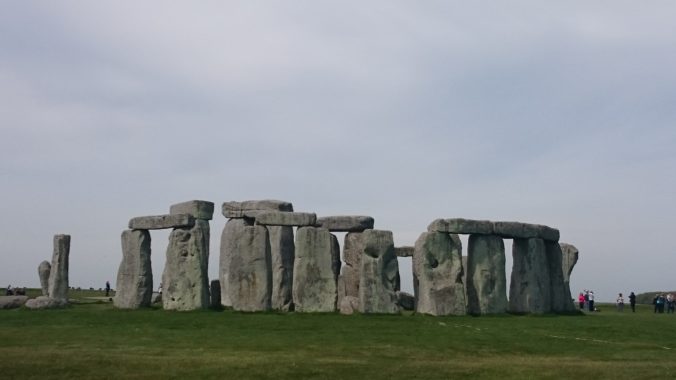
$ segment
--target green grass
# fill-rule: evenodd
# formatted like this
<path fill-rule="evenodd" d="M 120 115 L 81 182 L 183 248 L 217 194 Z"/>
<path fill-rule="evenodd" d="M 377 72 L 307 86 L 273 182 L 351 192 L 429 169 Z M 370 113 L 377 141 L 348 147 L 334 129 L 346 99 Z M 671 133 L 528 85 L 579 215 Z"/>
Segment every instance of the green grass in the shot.
<path fill-rule="evenodd" d="M 279 379 L 290 378 L 428 379 L 447 378 L 555 379 L 580 377 L 622 379 L 673 378 L 676 370 L 676 315 L 653 314 L 651 306 L 640 305 L 637 313 L 616 313 L 611 305 L 601 305 L 602 312 L 579 316 L 430 317 L 417 315 L 404 316 L 315 314 L 240 313 L 229 311 L 166 312 L 158 309 L 131 311 L 114 310 L 109 303 L 82 303 L 63 310 L 32 311 L 23 309 L 0 311 L 0 378 L 215 378 L 224 379 L 261 378 Z"/>

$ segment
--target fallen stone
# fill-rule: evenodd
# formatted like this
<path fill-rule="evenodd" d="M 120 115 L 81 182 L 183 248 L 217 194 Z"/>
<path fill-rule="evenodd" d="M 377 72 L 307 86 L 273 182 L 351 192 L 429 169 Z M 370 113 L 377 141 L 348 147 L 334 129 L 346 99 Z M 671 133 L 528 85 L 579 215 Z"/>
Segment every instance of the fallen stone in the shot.
<path fill-rule="evenodd" d="M 363 233 L 355 232 L 347 233 L 344 239 L 343 258 L 345 265 L 342 270 L 341 276 L 344 289 L 344 296 L 359 297 L 359 288 L 361 264 L 361 258 L 363 251 L 363 242 L 362 244 Z"/>
<path fill-rule="evenodd" d="M 400 312 L 396 295 L 399 270 L 397 257 L 394 252 L 393 236 L 391 231 L 373 230 L 365 230 L 362 239 L 363 250 L 361 261 L 359 291 L 360 313 L 372 313 L 395 314 Z"/>
<path fill-rule="evenodd" d="M 262 225 L 285 226 L 296 226 L 300 227 L 305 226 L 314 226 L 316 223 L 316 214 L 312 213 L 290 212 L 262 212 L 256 218 L 256 224 Z"/>
<path fill-rule="evenodd" d="M 151 239 L 149 231 L 145 230 L 124 230 L 121 236 L 122 250 L 123 257 L 118 270 L 115 296 L 113 302 L 115 307 L 125 309 L 136 309 L 150 306 L 153 290 L 153 279 L 151 261 Z"/>
<path fill-rule="evenodd" d="M 40 296 L 33 299 L 26 300 L 25 307 L 31 309 L 47 309 L 62 308 L 68 306 L 68 301 L 65 299 L 56 299 L 44 296 Z"/>
<path fill-rule="evenodd" d="M 466 284 L 468 308 L 469 313 L 474 315 L 506 313 L 508 304 L 506 290 L 505 259 L 505 251 L 503 239 L 494 235 L 471 234 L 469 238 L 468 245 L 468 255 L 466 271 L 467 280 Z"/>
<path fill-rule="evenodd" d="M 302 227 L 297 230 L 295 245 L 296 250 L 295 254 L 293 286 L 293 299 L 296 312 L 335 312 L 337 305 L 337 279 L 340 272 L 340 252 L 337 238 L 324 228 Z"/>
<path fill-rule="evenodd" d="M 210 283 L 210 307 L 213 309 L 218 310 L 222 309 L 221 301 L 220 286 L 220 280 L 212 280 Z"/>
<path fill-rule="evenodd" d="M 395 247 L 395 253 L 397 257 L 412 257 L 414 252 L 414 247 L 412 246 L 404 246 L 400 247 Z"/>
<path fill-rule="evenodd" d="M 293 311 L 293 306 L 292 288 L 293 282 L 294 250 L 295 252 L 293 227 L 285 226 L 267 226 L 269 237 L 271 257 L 272 281 L 271 306 L 273 310 L 288 311 Z"/>
<path fill-rule="evenodd" d="M 53 241 L 53 247 L 54 247 L 48 284 L 48 293 L 50 298 L 58 300 L 64 300 L 67 304 L 69 285 L 69 265 L 70 235 L 55 235 Z"/>
<path fill-rule="evenodd" d="M 451 315 L 466 315 L 465 289 L 462 279 L 463 275 L 461 242 L 457 235 L 435 232 L 427 232 L 422 234 L 416 242 L 413 260 L 416 307 L 417 312 L 436 316 Z"/>
<path fill-rule="evenodd" d="M 346 296 L 341 299 L 339 306 L 339 310 L 340 314 L 347 315 L 351 315 L 359 311 L 359 299 L 356 297 L 350 296 Z"/>
<path fill-rule="evenodd" d="M 210 234 L 209 221 L 197 219 L 193 228 L 178 228 L 173 230 L 170 235 L 167 250 L 165 266 L 162 278 L 163 290 L 163 309 L 168 310 L 177 310 L 182 311 L 204 309 L 209 306 L 209 288 L 208 275 L 209 241 Z"/>
<path fill-rule="evenodd" d="M 170 215 L 181 214 L 188 214 L 192 216 L 197 219 L 208 220 L 212 220 L 213 216 L 214 208 L 214 204 L 213 202 L 198 200 L 189 201 L 180 203 L 170 206 Z"/>
<path fill-rule="evenodd" d="M 0 309 L 11 309 L 18 308 L 22 306 L 27 302 L 28 298 L 27 296 L 0 296 Z"/>
<path fill-rule="evenodd" d="M 271 309 L 272 276 L 271 267 L 271 252 L 268 231 L 264 226 L 245 226 L 237 231 L 237 235 L 233 236 L 234 249 L 230 254 L 230 263 L 227 288 L 230 301 L 234 310 L 250 312 L 259 311 L 267 311 Z"/>
<path fill-rule="evenodd" d="M 326 228 L 331 232 L 362 232 L 368 229 L 373 229 L 374 223 L 374 219 L 369 216 L 331 216 L 327 217 L 318 218 L 316 222 L 318 227 Z"/>
<path fill-rule="evenodd" d="M 230 299 L 228 287 L 229 281 L 229 275 L 231 258 L 234 253 L 238 251 L 238 242 L 240 238 L 244 233 L 245 227 L 252 225 L 244 219 L 229 219 L 226 223 L 221 236 L 221 241 L 219 263 L 219 276 L 221 288 L 221 304 L 226 307 L 232 307 L 232 302 Z"/>
<path fill-rule="evenodd" d="M 149 230 L 159 229 L 182 228 L 188 228 L 195 225 L 195 219 L 192 215 L 186 214 L 176 214 L 172 215 L 167 215 L 147 216 L 131 218 L 128 225 L 130 229 Z"/>
<path fill-rule="evenodd" d="M 397 304 L 404 310 L 411 311 L 415 310 L 415 297 L 409 293 L 399 291 L 399 292 L 396 293 L 397 299 Z"/>
<path fill-rule="evenodd" d="M 44 296 L 48 296 L 49 278 L 51 270 L 51 266 L 50 262 L 45 260 L 46 261 L 41 262 L 38 268 L 38 272 L 41 286 L 42 294 Z"/>
<path fill-rule="evenodd" d="M 550 287 L 551 291 L 550 295 L 551 299 L 551 312 L 560 313 L 574 311 L 575 309 L 572 299 L 569 286 L 564 280 L 562 265 L 562 251 L 559 243 L 551 241 L 545 241 L 545 246 L 549 271 Z"/>
<path fill-rule="evenodd" d="M 562 251 L 562 269 L 564 278 L 564 282 L 569 283 L 571 274 L 573 269 L 577 262 L 579 257 L 579 250 L 573 245 L 565 243 L 559 243 Z"/>
<path fill-rule="evenodd" d="M 544 240 L 537 238 L 529 239 L 514 239 L 512 247 L 513 265 L 510 284 L 509 304 L 508 311 L 514 313 L 547 313 L 551 311 L 551 282 L 549 276 L 549 267 Z"/>
<path fill-rule="evenodd" d="M 428 232 L 438 232 L 456 234 L 493 234 L 494 229 L 492 221 L 476 220 L 457 218 L 453 218 L 451 219 L 438 219 L 432 222 L 428 227 Z"/>
<path fill-rule="evenodd" d="M 251 201 L 237 202 L 233 201 L 229 202 L 224 202 L 222 205 L 222 214 L 228 218 L 236 218 L 251 217 L 251 213 L 247 217 L 247 212 L 252 211 L 254 212 L 263 210 L 268 211 L 273 211 L 292 212 L 293 208 L 292 203 L 284 201 L 274 200 L 249 200 Z"/>

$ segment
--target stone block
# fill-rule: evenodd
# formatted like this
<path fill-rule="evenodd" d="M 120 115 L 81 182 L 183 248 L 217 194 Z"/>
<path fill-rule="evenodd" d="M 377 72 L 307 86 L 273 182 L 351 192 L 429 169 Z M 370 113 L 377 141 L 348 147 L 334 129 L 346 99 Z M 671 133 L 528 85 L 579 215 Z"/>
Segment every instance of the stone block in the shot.
<path fill-rule="evenodd" d="M 248 201 L 239 202 L 235 201 L 225 202 L 222 205 L 222 212 L 225 217 L 230 218 L 235 218 L 252 217 L 247 215 L 247 212 L 254 211 L 271 211 L 292 212 L 293 208 L 292 203 L 278 200 L 250 200 Z"/>
<path fill-rule="evenodd" d="M 400 312 L 396 295 L 399 277 L 399 270 L 397 257 L 394 252 L 393 236 L 391 231 L 373 230 L 365 230 L 362 235 L 363 252 L 361 256 L 361 267 L 359 275 L 359 300 L 361 313 L 372 313 L 395 314 Z"/>
<path fill-rule="evenodd" d="M 271 265 L 271 252 L 268 231 L 264 226 L 244 226 L 238 229 L 237 234 L 231 237 L 233 249 L 230 253 L 227 290 L 229 294 L 229 299 L 234 310 L 250 312 L 261 311 L 267 311 L 271 309 L 272 276 Z M 237 220 L 232 219 L 229 223 Z"/>
<path fill-rule="evenodd" d="M 28 300 L 28 296 L 0 296 L 0 309 L 11 309 L 18 308 L 24 305 Z"/>
<path fill-rule="evenodd" d="M 170 206 L 170 215 L 179 214 L 187 214 L 192 215 L 196 219 L 208 220 L 212 220 L 213 216 L 214 208 L 214 204 L 213 202 L 198 200 L 193 200 L 189 201 L 176 204 Z"/>
<path fill-rule="evenodd" d="M 562 251 L 562 269 L 565 283 L 568 283 L 573 269 L 577 262 L 579 257 L 579 250 L 573 245 L 565 243 L 559 243 Z"/>
<path fill-rule="evenodd" d="M 246 227 L 251 225 L 246 219 L 229 219 L 226 223 L 221 236 L 221 241 L 219 263 L 219 277 L 221 288 L 221 304 L 226 307 L 232 307 L 232 302 L 228 291 L 230 265 L 232 256 L 239 250 L 238 243 Z"/>
<path fill-rule="evenodd" d="M 316 222 L 316 214 L 312 213 L 290 212 L 265 212 L 259 214 L 256 218 L 256 224 L 262 225 L 285 226 L 296 226 L 300 227 L 307 226 L 315 226 Z"/>
<path fill-rule="evenodd" d="M 528 239 L 514 239 L 512 248 L 513 264 L 510 285 L 509 303 L 508 310 L 513 313 L 534 313 L 539 314 L 551 312 L 552 308 L 551 292 L 551 283 L 549 273 L 549 265 L 544 240 L 536 238 Z"/>
<path fill-rule="evenodd" d="M 44 296 L 48 296 L 49 278 L 51 270 L 51 266 L 50 262 L 45 260 L 46 261 L 41 262 L 38 268 L 38 272 L 41 286 L 42 294 Z"/>
<path fill-rule="evenodd" d="M 414 247 L 412 246 L 403 246 L 399 247 L 395 247 L 395 255 L 398 257 L 412 257 L 414 252 Z"/>
<path fill-rule="evenodd" d="M 148 230 L 178 228 L 188 228 L 195 225 L 195 219 L 192 215 L 186 214 L 171 214 L 167 215 L 147 216 L 137 217 L 130 219 L 128 226 L 131 229 Z"/>
<path fill-rule="evenodd" d="M 221 300 L 221 293 L 220 295 L 221 289 L 220 280 L 212 280 L 210 283 L 210 308 L 216 310 L 222 309 Z"/>
<path fill-rule="evenodd" d="M 294 256 L 295 252 L 293 227 L 287 226 L 267 226 L 269 238 L 271 255 L 272 283 L 271 306 L 273 310 L 288 311 L 293 311 L 293 302 L 292 293 Z"/>
<path fill-rule="evenodd" d="M 118 308 L 129 309 L 136 309 L 150 306 L 153 290 L 153 279 L 151 261 L 151 238 L 148 230 L 124 230 L 121 236 L 121 240 L 123 257 L 118 270 L 115 296 L 113 300 L 114 306 Z"/>
<path fill-rule="evenodd" d="M 562 266 L 562 249 L 558 242 L 550 241 L 545 241 L 545 246 L 549 270 L 551 307 L 553 312 L 558 313 L 570 312 L 575 310 L 570 291 L 569 284 L 565 281 Z"/>
<path fill-rule="evenodd" d="M 65 299 L 57 299 L 44 296 L 40 296 L 33 299 L 28 299 L 25 304 L 25 307 L 31 309 L 49 309 L 62 308 L 68 306 L 68 301 Z"/>
<path fill-rule="evenodd" d="M 438 219 L 432 222 L 428 227 L 428 232 L 438 232 L 456 234 L 493 234 L 494 229 L 493 222 L 484 220 L 476 220 L 457 218 L 453 218 L 451 219 Z"/>
<path fill-rule="evenodd" d="M 339 247 L 336 237 L 325 228 L 301 227 L 296 232 L 293 286 L 293 299 L 296 312 L 335 312 L 337 305 L 337 279 L 340 272 L 340 257 Z"/>
<path fill-rule="evenodd" d="M 468 308 L 468 312 L 473 315 L 506 313 L 508 304 L 506 290 L 505 259 L 505 251 L 503 239 L 494 235 L 471 234 L 469 238 L 466 273 L 467 280 L 466 284 Z"/>
<path fill-rule="evenodd" d="M 361 264 L 361 257 L 364 249 L 362 243 L 363 233 L 357 232 L 351 232 L 346 234 L 344 241 L 343 254 L 343 258 L 345 265 L 342 269 L 342 274 L 341 274 L 344 291 L 345 296 L 359 297 L 359 288 Z"/>
<path fill-rule="evenodd" d="M 326 228 L 331 232 L 362 232 L 368 229 L 373 229 L 374 223 L 374 219 L 369 216 L 330 216 L 317 219 L 316 224 L 319 227 Z"/>
<path fill-rule="evenodd" d="M 53 244 L 54 247 L 48 284 L 48 293 L 50 298 L 57 300 L 63 300 L 67 303 L 68 299 L 69 281 L 69 259 L 70 243 L 71 239 L 70 235 L 54 235 Z"/>

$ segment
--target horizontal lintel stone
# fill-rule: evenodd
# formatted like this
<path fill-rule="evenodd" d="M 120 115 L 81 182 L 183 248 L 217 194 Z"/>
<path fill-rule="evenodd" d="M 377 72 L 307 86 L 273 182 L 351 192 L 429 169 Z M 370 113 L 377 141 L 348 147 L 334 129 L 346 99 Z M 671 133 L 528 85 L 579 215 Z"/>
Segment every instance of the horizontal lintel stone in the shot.
<path fill-rule="evenodd" d="M 374 218 L 367 216 L 330 216 L 317 219 L 317 226 L 325 228 L 332 232 L 362 232 L 368 229 L 373 229 L 374 225 Z"/>
<path fill-rule="evenodd" d="M 235 201 L 224 202 L 222 205 L 222 213 L 225 217 L 232 218 L 240 218 L 247 217 L 246 212 L 263 210 L 268 211 L 272 211 L 293 212 L 293 206 L 291 202 L 276 200 L 249 200 L 241 202 Z"/>
<path fill-rule="evenodd" d="M 208 220 L 212 220 L 213 216 L 214 208 L 214 204 L 213 202 L 198 200 L 193 200 L 184 202 L 172 205 L 170 208 L 170 214 L 189 214 L 198 219 Z"/>
<path fill-rule="evenodd" d="M 312 213 L 294 212 L 279 212 L 271 211 L 260 213 L 256 218 L 256 224 L 263 225 L 290 226 L 296 226 L 300 227 L 305 226 L 316 226 L 316 214 Z"/>
<path fill-rule="evenodd" d="M 397 257 L 412 257 L 414 252 L 414 247 L 412 246 L 403 246 L 399 247 L 395 247 L 394 250 Z"/>
<path fill-rule="evenodd" d="M 432 222 L 428 227 L 428 232 L 438 232 L 456 234 L 484 234 L 488 235 L 493 234 L 494 227 L 494 223 L 486 220 L 477 220 L 457 218 L 453 218 L 451 219 L 438 219 Z"/>
<path fill-rule="evenodd" d="M 171 214 L 167 215 L 147 216 L 131 218 L 128 225 L 130 229 L 137 229 L 146 230 L 175 228 L 186 227 L 192 227 L 195 223 L 195 218 L 189 214 Z"/>

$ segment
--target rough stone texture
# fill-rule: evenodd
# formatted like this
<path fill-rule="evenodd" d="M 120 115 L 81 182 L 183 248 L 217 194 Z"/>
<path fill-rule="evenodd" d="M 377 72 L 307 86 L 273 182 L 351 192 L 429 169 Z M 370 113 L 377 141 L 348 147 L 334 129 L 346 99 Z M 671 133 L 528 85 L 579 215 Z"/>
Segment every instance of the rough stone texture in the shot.
<path fill-rule="evenodd" d="M 257 215 L 256 220 L 256 224 L 262 225 L 285 226 L 314 226 L 316 223 L 316 214 L 312 213 L 290 212 L 272 212 L 263 212 Z"/>
<path fill-rule="evenodd" d="M 546 226 L 539 226 L 539 237 L 546 241 L 549 241 L 558 242 L 560 238 L 560 231 L 557 229 Z"/>
<path fill-rule="evenodd" d="M 414 247 L 412 246 L 404 246 L 400 247 L 395 247 L 395 253 L 397 257 L 412 257 L 414 252 Z"/>
<path fill-rule="evenodd" d="M 547 226 L 516 222 L 494 222 L 494 233 L 504 238 L 515 239 L 521 239 L 538 238 L 550 241 L 559 241 L 559 230 Z"/>
<path fill-rule="evenodd" d="M 359 299 L 356 297 L 350 296 L 346 296 L 341 299 L 339 306 L 339 310 L 340 314 L 349 315 L 353 314 L 359 310 Z"/>
<path fill-rule="evenodd" d="M 302 227 L 297 230 L 295 246 L 296 250 L 294 263 L 293 298 L 296 312 L 335 312 L 337 304 L 337 278 L 340 271 L 340 252 L 337 238 L 324 228 Z"/>
<path fill-rule="evenodd" d="M 508 305 L 506 291 L 505 258 L 505 251 L 503 239 L 494 235 L 484 235 L 474 234 L 469 236 L 468 247 L 467 278 L 466 287 L 467 293 L 468 313 L 477 315 L 505 313 Z"/>
<path fill-rule="evenodd" d="M 331 216 L 327 217 L 318 218 L 316 222 L 318 227 L 326 228 L 332 232 L 362 232 L 368 229 L 373 229 L 374 223 L 374 219 L 369 216 Z"/>
<path fill-rule="evenodd" d="M 186 214 L 172 214 L 167 215 L 147 216 L 131 218 L 128 225 L 130 229 L 152 230 L 157 229 L 182 228 L 188 228 L 195 225 L 195 219 L 192 215 Z"/>
<path fill-rule="evenodd" d="M 48 296 L 48 289 L 49 279 L 51 268 L 50 262 L 45 260 L 46 261 L 41 262 L 38 268 L 38 272 L 41 286 L 42 294 L 44 296 Z"/>
<path fill-rule="evenodd" d="M 71 239 L 70 235 L 55 235 L 53 241 L 53 254 L 49 279 L 48 284 L 48 293 L 49 297 L 58 300 L 68 300 L 69 278 L 69 259 L 70 243 Z"/>
<path fill-rule="evenodd" d="M 463 271 L 461 254 L 462 250 L 461 242 L 457 235 L 435 232 L 427 232 L 422 234 L 416 242 L 413 260 L 414 274 L 414 283 L 416 290 L 416 309 L 419 313 L 435 315 L 466 315 L 465 287 L 462 281 Z"/>
<path fill-rule="evenodd" d="M 288 311 L 293 311 L 293 306 L 292 292 L 293 278 L 294 252 L 295 250 L 293 228 L 288 226 L 267 226 L 269 236 L 271 256 L 272 282 L 271 306 L 273 310 Z"/>
<path fill-rule="evenodd" d="M 271 309 L 272 276 L 271 265 L 271 254 L 268 230 L 263 226 L 244 226 L 234 238 L 233 250 L 230 254 L 230 266 L 228 276 L 228 284 L 227 288 L 232 306 L 234 310 L 251 312 L 256 311 L 266 311 Z"/>
<path fill-rule="evenodd" d="M 559 243 L 562 251 L 562 269 L 565 283 L 569 285 L 570 277 L 572 271 L 578 260 L 579 256 L 579 250 L 573 245 L 565 243 Z"/>
<path fill-rule="evenodd" d="M 278 200 L 249 200 L 251 201 L 237 202 L 233 201 L 229 202 L 224 202 L 222 206 L 222 212 L 225 217 L 230 218 L 234 218 L 251 217 L 252 215 L 246 216 L 247 212 L 250 211 L 256 212 L 262 210 L 274 211 L 291 212 L 293 211 L 292 203 Z"/>
<path fill-rule="evenodd" d="M 232 303 L 230 299 L 228 287 L 229 279 L 230 264 L 233 253 L 237 251 L 239 238 L 244 234 L 244 228 L 251 225 L 246 219 L 229 219 L 226 223 L 221 236 L 221 241 L 219 263 L 219 276 L 221 288 L 221 304 L 226 307 L 231 307 Z"/>
<path fill-rule="evenodd" d="M 151 299 L 151 304 L 161 303 L 162 301 L 162 294 L 157 292 L 153 292 Z"/>
<path fill-rule="evenodd" d="M 343 267 L 341 276 L 344 289 L 344 296 L 359 297 L 359 288 L 361 264 L 361 258 L 363 251 L 363 245 L 362 243 L 363 233 L 356 232 L 346 233 L 344 240 L 343 255 L 343 261 L 345 262 L 345 266 Z"/>
<path fill-rule="evenodd" d="M 163 290 L 163 308 L 167 310 L 191 310 L 208 308 L 209 302 L 208 265 L 209 253 L 209 240 L 210 236 L 209 221 L 197 219 L 193 228 L 177 228 L 170 233 L 165 266 L 162 278 Z"/>
<path fill-rule="evenodd" d="M 210 220 L 213 218 L 214 206 L 213 202 L 198 200 L 189 201 L 180 203 L 170 206 L 170 214 L 187 214 L 192 215 L 195 219 Z"/>
<path fill-rule="evenodd" d="M 545 241 L 545 245 L 548 265 L 549 267 L 549 274 L 551 294 L 551 310 L 558 313 L 571 311 L 575 310 L 568 284 L 564 281 L 564 277 L 562 267 L 562 251 L 559 243 L 551 241 Z"/>
<path fill-rule="evenodd" d="M 222 309 L 221 300 L 221 289 L 220 280 L 212 280 L 210 283 L 210 308 L 217 310 Z"/>
<path fill-rule="evenodd" d="M 509 311 L 513 313 L 546 313 L 551 311 L 551 284 L 549 276 L 549 267 L 544 240 L 537 238 L 529 239 L 514 239 L 512 251 L 513 263 L 510 286 L 509 305 Z"/>
<path fill-rule="evenodd" d="M 27 300 L 25 306 L 30 309 L 49 309 L 67 307 L 68 303 L 66 299 L 57 299 L 44 296 L 41 296 L 36 298 Z"/>
<path fill-rule="evenodd" d="M 437 219 L 428 226 L 428 232 L 438 232 L 456 234 L 493 234 L 493 222 L 482 220 L 476 220 L 457 218 L 453 218 L 451 219 Z"/>
<path fill-rule="evenodd" d="M 146 230 L 124 230 L 121 236 L 122 250 L 123 258 L 119 267 L 117 278 L 116 291 L 114 299 L 114 306 L 118 308 L 133 309 L 150 306 L 153 290 L 153 281 L 151 261 L 151 240 L 150 233 Z"/>
<path fill-rule="evenodd" d="M 0 296 L 0 309 L 11 309 L 18 308 L 22 306 L 27 302 L 28 298 L 27 296 Z"/>
<path fill-rule="evenodd" d="M 410 311 L 415 310 L 415 297 L 409 293 L 399 291 L 399 292 L 396 293 L 397 299 L 397 304 L 404 310 Z"/>
<path fill-rule="evenodd" d="M 463 275 L 462 280 L 463 278 L 463 284 L 465 284 L 465 291 L 466 301 L 467 299 L 467 283 L 468 285 L 467 278 L 468 260 L 468 256 L 464 255 L 463 254 L 462 259 Z"/>
<path fill-rule="evenodd" d="M 365 230 L 362 239 L 363 251 L 361 259 L 359 290 L 360 312 L 365 313 L 380 313 L 395 314 L 400 312 L 397 302 L 396 294 L 399 277 L 398 259 L 394 252 L 393 236 L 391 231 L 373 230 Z"/>

